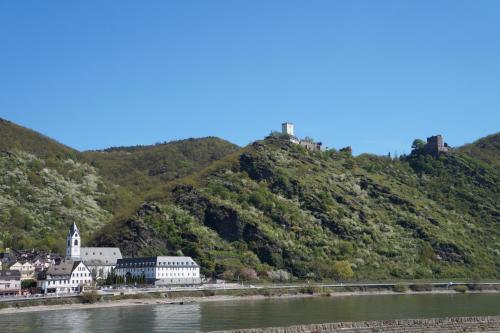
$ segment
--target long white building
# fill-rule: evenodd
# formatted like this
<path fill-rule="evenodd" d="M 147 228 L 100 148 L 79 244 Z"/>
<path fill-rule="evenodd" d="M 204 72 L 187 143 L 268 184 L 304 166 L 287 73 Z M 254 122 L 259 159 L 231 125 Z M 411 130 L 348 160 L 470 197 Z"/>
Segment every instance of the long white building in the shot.
<path fill-rule="evenodd" d="M 157 285 L 192 285 L 201 283 L 200 274 L 200 267 L 191 257 L 165 256 L 157 256 L 155 257 L 148 257 L 128 258 L 118 259 L 115 270 L 115 274 L 124 278 L 139 277 L 144 277 L 146 282 Z"/>

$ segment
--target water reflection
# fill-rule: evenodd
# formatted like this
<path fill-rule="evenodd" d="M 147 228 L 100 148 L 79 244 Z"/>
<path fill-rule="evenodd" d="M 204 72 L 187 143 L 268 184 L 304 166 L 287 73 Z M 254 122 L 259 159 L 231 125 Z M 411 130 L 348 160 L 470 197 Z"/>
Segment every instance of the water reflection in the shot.
<path fill-rule="evenodd" d="M 0 315 L 0 333 L 15 332 L 39 332 L 48 333 L 69 332 L 73 333 L 100 332 L 107 333 L 118 332 L 122 333 L 133 332 L 159 332 L 172 333 L 195 332 L 200 330 L 200 305 L 195 303 L 186 305 L 162 305 L 144 306 L 101 308 L 81 310 L 68 310 Z"/>

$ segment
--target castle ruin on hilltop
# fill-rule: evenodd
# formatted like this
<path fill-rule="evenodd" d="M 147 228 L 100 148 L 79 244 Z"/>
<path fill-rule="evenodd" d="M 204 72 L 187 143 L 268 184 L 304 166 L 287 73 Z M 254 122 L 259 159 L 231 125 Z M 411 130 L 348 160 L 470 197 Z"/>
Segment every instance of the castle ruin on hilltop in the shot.
<path fill-rule="evenodd" d="M 322 148 L 322 143 L 320 142 L 315 142 L 311 140 L 305 139 L 300 139 L 295 136 L 294 131 L 294 124 L 289 122 L 286 122 L 282 123 L 282 134 L 288 136 L 290 142 L 300 145 L 308 150 L 313 151 L 320 151 Z"/>
<path fill-rule="evenodd" d="M 435 135 L 433 136 L 429 137 L 428 136 L 426 145 L 424 147 L 424 152 L 426 153 L 437 157 L 440 154 L 449 152 L 452 148 L 446 143 L 441 135 Z"/>

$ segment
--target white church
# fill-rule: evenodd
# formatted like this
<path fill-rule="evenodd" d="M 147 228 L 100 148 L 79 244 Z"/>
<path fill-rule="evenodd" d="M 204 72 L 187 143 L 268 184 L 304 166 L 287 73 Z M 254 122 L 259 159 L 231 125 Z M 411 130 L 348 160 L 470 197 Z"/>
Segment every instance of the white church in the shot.
<path fill-rule="evenodd" d="M 74 222 L 68 232 L 66 247 L 66 257 L 60 263 L 51 265 L 45 270 L 38 275 L 37 287 L 45 293 L 57 293 L 78 292 L 83 290 L 84 286 L 91 286 L 94 280 L 104 278 L 113 270 L 116 265 L 118 259 L 123 258 L 119 248 L 97 247 L 81 247 L 81 240 L 80 231 Z"/>
<path fill-rule="evenodd" d="M 116 247 L 81 247 L 81 242 L 80 233 L 75 223 L 73 223 L 68 234 L 66 252 L 66 258 L 82 261 L 90 270 L 94 279 L 104 279 L 112 272 L 116 265 L 118 259 L 122 259 L 122 255 L 120 249 Z"/>

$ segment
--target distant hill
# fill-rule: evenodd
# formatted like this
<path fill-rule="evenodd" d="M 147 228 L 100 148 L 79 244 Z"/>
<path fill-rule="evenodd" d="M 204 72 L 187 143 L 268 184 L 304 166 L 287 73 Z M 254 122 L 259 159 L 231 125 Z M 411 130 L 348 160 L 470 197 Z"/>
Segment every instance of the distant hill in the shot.
<path fill-rule="evenodd" d="M 277 136 L 253 144 L 215 163 L 198 173 L 172 183 L 166 195 L 139 207 L 132 216 L 104 227 L 94 240 L 96 244 L 119 245 L 127 255 L 142 255 L 158 253 L 182 253 L 193 256 L 200 262 L 205 274 L 235 279 L 250 268 L 265 276 L 285 270 L 300 278 L 329 279 L 339 277 L 338 263 L 348 260 L 356 277 L 362 279 L 480 277 L 500 277 L 500 224 L 499 197 L 500 181 L 496 168 L 488 166 L 473 156 L 487 156 L 495 166 L 499 158 L 499 150 L 491 145 L 476 145 L 473 154 L 460 149 L 436 158 L 429 155 L 413 155 L 399 159 L 367 155 L 353 157 L 347 152 L 310 152 Z"/>
<path fill-rule="evenodd" d="M 468 144 L 460 148 L 459 150 L 466 153 L 472 157 L 482 161 L 500 170 L 500 160 L 498 157 L 498 153 L 500 150 L 500 132 L 480 139 L 471 144 Z"/>
<path fill-rule="evenodd" d="M 0 150 L 7 151 L 7 150 L 16 149 L 35 154 L 40 157 L 57 156 L 77 156 L 77 151 L 58 142 L 46 136 L 34 131 L 16 124 L 7 120 L 0 118 Z"/>
<path fill-rule="evenodd" d="M 198 171 L 212 163 L 239 149 L 239 147 L 227 141 L 213 137 L 182 140 L 147 146 L 117 147 L 99 151 L 89 151 L 82 153 L 86 160 L 94 166 L 98 168 L 101 174 L 114 183 L 128 187 L 135 192 L 142 192 L 153 188 L 160 183 L 183 177 Z"/>

